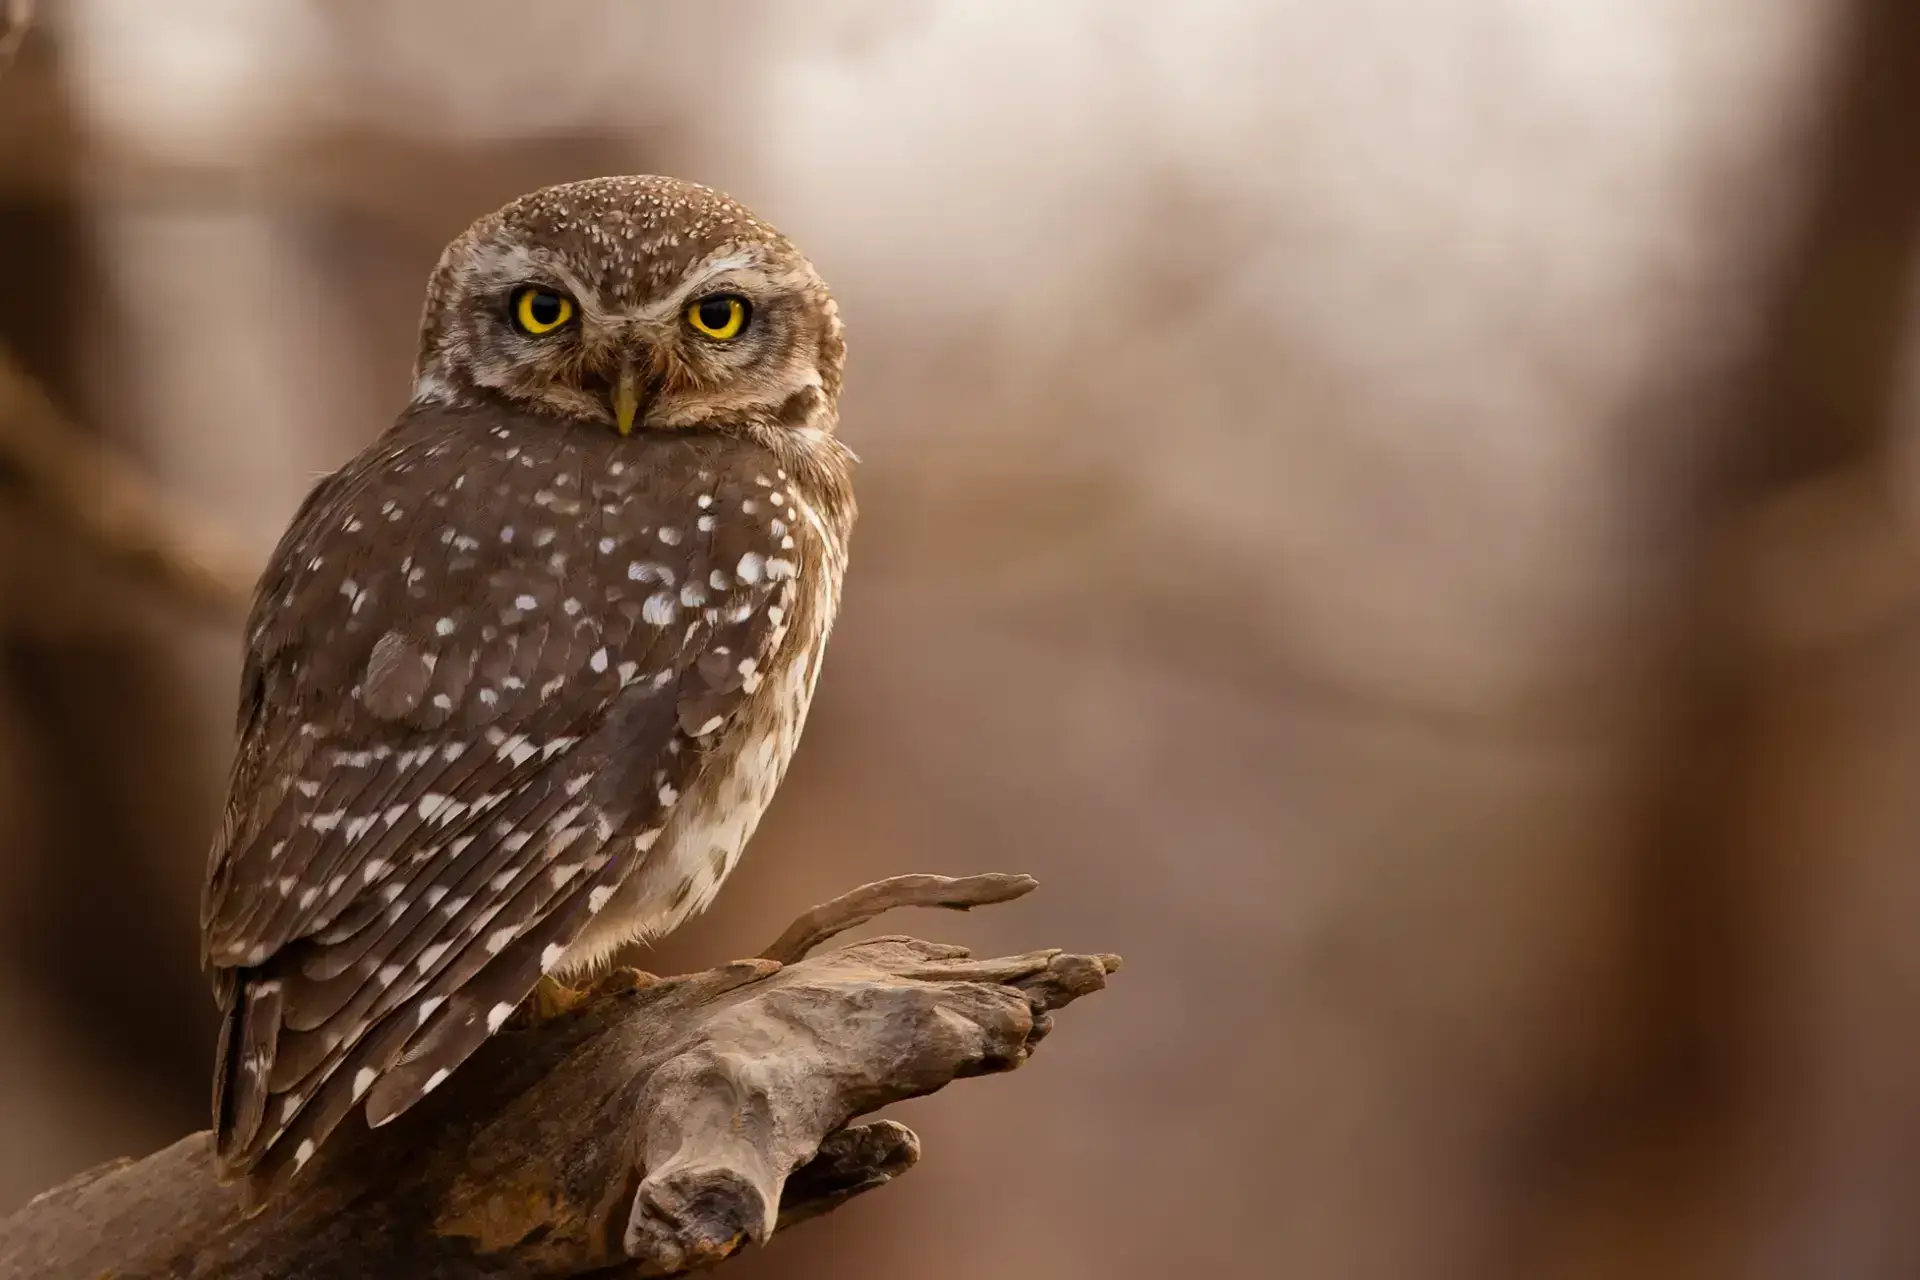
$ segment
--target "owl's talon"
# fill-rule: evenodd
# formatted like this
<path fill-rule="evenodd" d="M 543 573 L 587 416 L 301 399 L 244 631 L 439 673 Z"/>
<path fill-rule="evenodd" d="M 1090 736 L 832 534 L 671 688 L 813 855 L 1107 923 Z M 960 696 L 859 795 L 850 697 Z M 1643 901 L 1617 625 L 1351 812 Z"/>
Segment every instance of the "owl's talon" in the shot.
<path fill-rule="evenodd" d="M 537 1026 L 569 1013 L 588 1001 L 590 992 L 585 989 L 569 987 L 546 975 L 542 975 L 534 990 L 530 993 L 522 1007 L 529 1026 Z"/>

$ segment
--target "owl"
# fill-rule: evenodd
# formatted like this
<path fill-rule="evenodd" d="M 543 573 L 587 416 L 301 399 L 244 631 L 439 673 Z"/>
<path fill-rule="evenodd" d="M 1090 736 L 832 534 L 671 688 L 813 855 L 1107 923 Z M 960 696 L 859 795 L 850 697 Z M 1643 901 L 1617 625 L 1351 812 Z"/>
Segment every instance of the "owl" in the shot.
<path fill-rule="evenodd" d="M 410 402 L 389 430 L 306 497 L 261 579 L 246 630 L 236 757 L 202 902 L 203 951 L 222 1014 L 214 1088 L 214 1134 L 222 1172 L 247 1177 L 257 1200 L 292 1178 L 355 1107 L 379 1127 L 439 1085 L 541 982 L 588 972 L 628 942 L 659 937 L 710 903 L 756 828 L 801 734 L 839 600 L 852 522 L 851 455 L 835 435 L 845 347 L 835 302 L 795 245 L 724 194 L 671 178 L 618 176 L 542 189 L 478 221 L 445 250 L 428 284 Z"/>

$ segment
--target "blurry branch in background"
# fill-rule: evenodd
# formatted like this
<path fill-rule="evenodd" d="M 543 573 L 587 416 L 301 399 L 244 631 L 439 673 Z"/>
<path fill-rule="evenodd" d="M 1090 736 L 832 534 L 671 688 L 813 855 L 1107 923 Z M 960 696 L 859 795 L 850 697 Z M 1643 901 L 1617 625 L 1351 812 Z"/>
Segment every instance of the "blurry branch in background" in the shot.
<path fill-rule="evenodd" d="M 758 958 L 675 979 L 618 969 L 589 992 L 568 993 L 568 1011 L 535 1023 L 510 1024 L 434 1094 L 385 1129 L 341 1129 L 302 1178 L 251 1218 L 240 1213 L 240 1189 L 216 1182 L 206 1134 L 196 1134 L 142 1160 L 111 1163 L 40 1197 L 0 1224 L 0 1277 L 186 1276 L 235 1280 L 368 1276 L 666 1276 L 706 1267 L 891 1180 L 918 1162 L 919 1139 L 899 1123 L 851 1124 L 857 1117 L 966 1077 L 1016 1069 L 1052 1029 L 1051 1012 L 1103 988 L 1119 957 L 1046 951 L 976 960 L 962 947 L 887 936 L 807 957 L 805 950 L 893 905 L 976 905 L 1021 896 L 1035 885 L 1025 876 L 909 877 L 869 885 L 807 914 L 773 946 L 792 962 Z"/>
<path fill-rule="evenodd" d="M 99 554 L 113 566 L 208 615 L 226 622 L 245 614 L 259 561 L 233 536 L 165 499 L 126 457 L 67 419 L 47 390 L 13 352 L 0 347 L 0 481 L 9 484 L 29 508 L 52 519 L 62 531 Z M 35 0 L 0 0 L 0 73 L 10 70 L 16 53 L 31 30 L 36 12 Z M 48 146 L 70 148 L 72 139 L 57 131 L 43 131 Z M 56 177 L 66 178 L 67 155 L 53 156 Z"/>
<path fill-rule="evenodd" d="M 1729 434 L 1704 485 L 1704 515 L 1725 520 L 1722 571 L 1737 599 L 1735 624 L 1759 628 L 1759 639 L 1819 644 L 1823 638 L 1859 638 L 1894 620 L 1902 607 L 1920 601 L 1920 524 L 1898 472 L 1895 443 L 1910 340 L 1915 266 L 1920 263 L 1920 169 L 1911 163 L 1913 121 L 1920 116 L 1920 11 L 1907 0 L 1857 0 L 1841 7 L 1843 39 L 1830 71 L 1831 103 L 1799 237 L 1778 269 L 1764 331 Z"/>
<path fill-rule="evenodd" d="M 0 6 L 0 71 L 4 70 L 11 62 L 32 25 L 36 8 L 36 0 L 4 0 L 4 4 Z"/>
<path fill-rule="evenodd" d="M 38 382 L 7 352 L 0 349 L 0 476 L 15 486 L 29 505 L 53 518 L 67 532 L 124 571 L 223 622 L 244 615 L 258 569 L 258 558 L 227 532 L 166 500 L 128 459 L 67 421 Z"/>

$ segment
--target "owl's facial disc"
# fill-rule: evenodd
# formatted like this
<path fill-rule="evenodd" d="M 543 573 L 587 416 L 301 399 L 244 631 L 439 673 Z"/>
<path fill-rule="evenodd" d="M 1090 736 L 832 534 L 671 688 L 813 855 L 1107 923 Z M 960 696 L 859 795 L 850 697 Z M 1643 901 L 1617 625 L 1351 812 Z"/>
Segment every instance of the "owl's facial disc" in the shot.
<path fill-rule="evenodd" d="M 599 423 L 625 436 L 640 431 L 703 431 L 749 434 L 833 431 L 843 345 L 834 302 L 809 263 L 792 244 L 720 194 L 665 178 L 596 179 L 535 193 L 476 223 L 447 249 L 430 288 L 414 389 L 416 402 L 493 400 L 563 419 Z"/>

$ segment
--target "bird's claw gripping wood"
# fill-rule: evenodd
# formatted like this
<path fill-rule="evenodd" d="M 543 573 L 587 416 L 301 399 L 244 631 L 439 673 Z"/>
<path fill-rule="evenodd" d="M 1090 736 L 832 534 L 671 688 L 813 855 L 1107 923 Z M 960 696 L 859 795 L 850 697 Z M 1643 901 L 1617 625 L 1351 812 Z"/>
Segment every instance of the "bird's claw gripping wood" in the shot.
<path fill-rule="evenodd" d="M 543 974 L 533 992 L 529 995 L 519 1011 L 519 1016 L 510 1026 L 538 1025 L 572 1012 L 588 1002 L 594 992 L 590 990 L 567 986 Z"/>
<path fill-rule="evenodd" d="M 976 959 L 963 947 L 892 935 L 814 951 L 828 936 L 897 904 L 968 906 L 1020 895 L 1032 887 L 1024 877 L 905 877 L 868 886 L 809 913 L 768 956 L 671 979 L 622 970 L 563 998 L 567 1015 L 514 1022 L 432 1097 L 382 1130 L 353 1129 L 316 1159 L 308 1177 L 251 1219 L 237 1215 L 235 1191 L 218 1183 L 204 1133 L 143 1160 L 105 1169 L 50 1193 L 0 1225 L 0 1277 L 286 1277 L 672 1275 L 710 1265 L 898 1176 L 920 1159 L 918 1138 L 896 1122 L 855 1123 L 861 1115 L 963 1078 L 1021 1066 L 1063 1006 L 1102 987 L 1119 958 L 1048 950 Z"/>

